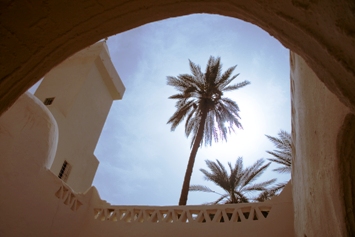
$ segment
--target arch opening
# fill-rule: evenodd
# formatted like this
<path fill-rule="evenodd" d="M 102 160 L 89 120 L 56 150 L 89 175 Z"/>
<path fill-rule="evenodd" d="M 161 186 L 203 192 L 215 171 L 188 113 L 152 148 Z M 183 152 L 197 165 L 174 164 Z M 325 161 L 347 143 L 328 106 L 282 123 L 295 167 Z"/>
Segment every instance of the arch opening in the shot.
<path fill-rule="evenodd" d="M 104 199 L 116 204 L 135 205 L 176 205 L 188 159 L 191 138 L 185 138 L 183 122 L 175 132 L 170 132 L 170 126 L 165 123 L 173 113 L 175 101 L 167 99 L 176 91 L 166 84 L 166 77 L 190 72 L 188 59 L 200 65 L 203 71 L 210 55 L 221 56 L 223 71 L 232 66 L 238 65 L 233 74 L 241 73 L 234 82 L 251 81 L 251 85 L 231 93 L 226 93 L 226 97 L 236 100 L 241 110 L 241 120 L 244 130 L 237 130 L 235 134 L 229 137 L 228 143 L 215 143 L 210 147 L 204 147 L 199 150 L 193 174 L 192 184 L 204 182 L 200 168 L 205 168 L 205 159 L 212 160 L 218 159 L 227 166 L 227 162 L 234 163 L 239 156 L 243 156 L 245 166 L 250 166 L 260 158 L 269 158 L 265 151 L 274 149 L 273 144 L 266 138 L 265 134 L 276 136 L 280 129 L 290 131 L 289 56 L 289 51 L 276 40 L 257 26 L 232 18 L 214 15 L 203 15 L 197 14 L 156 22 L 107 39 L 107 42 L 113 62 L 126 87 L 125 95 L 122 101 L 115 102 L 108 118 L 96 152 L 100 165 L 94 182 Z M 196 193 L 191 193 L 188 204 L 200 204 L 210 202 L 214 197 Z M 259 181 L 281 176 L 271 170 L 278 166 L 273 164 Z M 104 187 L 108 180 L 118 180 L 111 188 Z M 290 176 L 282 175 L 280 182 L 289 180 Z M 175 187 L 168 192 L 163 192 L 169 187 Z M 146 193 L 145 197 L 139 195 L 140 191 Z"/>
<path fill-rule="evenodd" d="M 174 201 L 179 194 L 183 174 L 186 168 L 190 139 L 186 139 L 182 127 L 172 134 L 166 122 L 173 113 L 174 101 L 166 99 L 176 92 L 166 84 L 166 76 L 176 76 L 182 73 L 190 73 L 188 58 L 204 68 L 210 55 L 220 56 L 224 70 L 237 64 L 234 74 L 240 73 L 235 82 L 249 80 L 252 84 L 234 93 L 227 93 L 227 97 L 236 100 L 241 109 L 242 123 L 244 130 L 237 130 L 235 135 L 231 136 L 228 143 L 216 143 L 210 148 L 202 148 L 199 152 L 197 164 L 194 170 L 195 183 L 203 181 L 199 168 L 205 167 L 204 160 L 218 159 L 223 162 L 235 162 L 238 157 L 243 155 L 245 166 L 249 166 L 260 158 L 267 156 L 265 151 L 274 149 L 272 143 L 266 138 L 265 134 L 276 136 L 280 129 L 290 131 L 289 84 L 289 52 L 278 41 L 256 26 L 233 18 L 207 14 L 196 14 L 157 22 L 108 38 L 107 42 L 112 60 L 127 89 L 123 101 L 115 102 L 100 140 L 96 154 L 101 162 L 94 182 L 105 200 L 115 203 L 127 204 L 174 205 Z M 147 202 L 131 197 L 141 197 L 133 194 L 137 191 L 129 191 L 128 187 L 142 186 L 148 188 L 147 183 L 150 169 L 155 170 L 158 175 L 152 179 L 166 180 L 162 176 L 169 170 L 175 170 L 173 177 L 175 189 L 165 201 L 161 193 L 155 201 Z M 164 159 L 164 153 L 168 148 L 172 150 L 185 151 L 180 159 Z M 156 180 L 157 185 L 153 193 L 159 193 L 170 184 Z M 265 180 L 280 176 L 271 170 L 278 165 L 273 164 L 267 171 Z M 120 180 L 121 184 L 111 187 L 107 193 L 106 179 Z M 157 162 L 163 162 L 167 168 L 154 168 Z M 202 204 L 198 200 L 202 195 L 194 195 L 194 204 Z M 281 181 L 287 181 L 289 176 L 281 174 Z M 115 200 L 115 193 L 120 193 L 123 197 Z M 131 146 L 139 148 L 140 152 L 132 150 Z M 136 177 L 134 173 L 146 174 Z M 270 126 L 271 122 L 279 126 Z M 158 137 L 170 137 L 162 140 Z M 179 140 L 178 144 L 170 141 Z M 141 134 L 137 138 L 134 134 Z M 159 151 L 164 147 L 164 152 Z M 130 177 L 129 183 L 126 177 Z"/>

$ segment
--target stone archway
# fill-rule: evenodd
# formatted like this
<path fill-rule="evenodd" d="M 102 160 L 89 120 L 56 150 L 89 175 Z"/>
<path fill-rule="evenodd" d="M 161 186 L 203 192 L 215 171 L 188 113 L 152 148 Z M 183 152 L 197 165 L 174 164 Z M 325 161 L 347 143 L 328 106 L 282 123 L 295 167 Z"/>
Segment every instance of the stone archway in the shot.
<path fill-rule="evenodd" d="M 330 90 L 337 95 L 340 100 L 355 111 L 355 80 L 355 13 L 355 3 L 350 0 L 340 0 L 335 3 L 330 0 L 325 1 L 309 0 L 270 1 L 264 0 L 243 1 L 237 0 L 227 1 L 161 0 L 148 0 L 126 1 L 108 0 L 104 2 L 91 0 L 65 1 L 46 2 L 38 0 L 30 3 L 22 1 L 12 1 L 1 4 L 0 22 L 1 26 L 1 39 L 0 50 L 1 54 L 0 95 L 0 113 L 7 109 L 22 93 L 42 77 L 46 72 L 69 56 L 83 48 L 103 38 L 147 23 L 172 17 L 195 13 L 212 13 L 239 18 L 256 24 L 277 38 L 287 47 L 302 56 Z"/>

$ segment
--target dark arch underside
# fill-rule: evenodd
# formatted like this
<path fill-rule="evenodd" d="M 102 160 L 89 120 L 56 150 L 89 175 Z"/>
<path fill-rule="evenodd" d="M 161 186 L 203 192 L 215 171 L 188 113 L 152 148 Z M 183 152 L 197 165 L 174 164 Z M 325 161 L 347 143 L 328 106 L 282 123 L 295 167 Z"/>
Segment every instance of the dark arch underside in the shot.
<path fill-rule="evenodd" d="M 22 1 L 12 1 L 0 3 L 0 31 L 1 39 L 0 50 L 1 54 L 0 61 L 0 113 L 7 109 L 17 98 L 52 68 L 69 56 L 101 39 L 147 23 L 172 17 L 195 13 L 211 13 L 234 17 L 256 24 L 278 39 L 286 46 L 303 57 L 329 89 L 338 96 L 340 100 L 355 111 L 355 33 L 355 2 L 351 0 L 340 0 L 336 2 L 329 0 L 320 1 L 314 0 L 283 0 L 278 1 L 256 0 L 245 1 L 235 0 L 226 1 L 196 0 L 138 0 L 134 1 L 114 0 L 98 1 L 94 0 L 60 1 L 45 1 L 38 0 L 30 2 Z"/>

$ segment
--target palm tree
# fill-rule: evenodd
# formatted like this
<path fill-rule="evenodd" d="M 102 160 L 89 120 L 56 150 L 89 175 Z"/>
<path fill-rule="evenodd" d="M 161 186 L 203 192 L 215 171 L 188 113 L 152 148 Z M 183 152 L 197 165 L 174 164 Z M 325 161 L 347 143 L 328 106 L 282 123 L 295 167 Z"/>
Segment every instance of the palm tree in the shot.
<path fill-rule="evenodd" d="M 171 99 L 177 99 L 176 107 L 177 109 L 168 122 L 171 126 L 172 132 L 186 117 L 185 128 L 185 132 L 187 137 L 192 134 L 191 150 L 180 197 L 179 205 L 186 205 L 188 194 L 189 186 L 196 155 L 199 148 L 203 143 L 211 145 L 212 141 L 227 140 L 227 134 L 234 130 L 234 127 L 243 128 L 240 122 L 239 109 L 238 105 L 231 99 L 223 97 L 223 92 L 235 90 L 247 85 L 251 82 L 245 81 L 233 85 L 229 85 L 239 74 L 231 76 L 236 66 L 230 68 L 222 74 L 222 66 L 220 62 L 220 58 L 215 58 L 211 56 L 208 62 L 205 73 L 202 72 L 200 67 L 189 60 L 191 70 L 192 74 L 181 74 L 176 77 L 167 76 L 167 84 L 176 88 L 180 93 L 168 97 Z"/>
<path fill-rule="evenodd" d="M 265 151 L 268 153 L 274 157 L 272 158 L 267 159 L 269 160 L 278 164 L 279 164 L 283 165 L 273 170 L 282 173 L 291 173 L 292 157 L 292 139 L 290 133 L 287 132 L 283 130 L 282 130 L 278 133 L 278 137 L 274 137 L 267 135 L 266 136 L 269 140 L 273 142 L 277 149 L 278 150 L 269 151 Z"/>
<path fill-rule="evenodd" d="M 280 173 L 291 173 L 292 157 L 292 141 L 291 134 L 283 130 L 279 130 L 278 137 L 274 137 L 267 135 L 266 136 L 269 140 L 273 142 L 277 149 L 272 151 L 265 151 L 274 157 L 267 160 L 283 165 L 273 170 Z M 278 196 L 288 182 L 283 182 L 285 183 L 280 183 L 276 185 L 276 186 L 262 192 L 255 200 L 259 202 L 269 200 L 274 196 Z"/>
<path fill-rule="evenodd" d="M 264 160 L 260 159 L 250 166 L 244 169 L 243 166 L 243 158 L 239 157 L 233 167 L 230 162 L 228 163 L 229 169 L 229 173 L 220 161 L 216 160 L 216 162 L 211 161 L 207 160 L 205 161 L 210 171 L 203 169 L 199 170 L 204 174 L 206 181 L 211 181 L 223 189 L 226 192 L 223 194 L 218 193 L 207 187 L 202 185 L 190 185 L 190 191 L 197 191 L 210 192 L 215 193 L 220 195 L 220 198 L 209 204 L 217 204 L 221 202 L 225 204 L 234 203 L 246 203 L 253 200 L 246 195 L 255 191 L 260 191 L 262 192 L 268 190 L 267 186 L 273 183 L 277 179 L 274 179 L 259 183 L 253 183 L 267 168 L 271 163 L 271 162 L 264 165 Z"/>

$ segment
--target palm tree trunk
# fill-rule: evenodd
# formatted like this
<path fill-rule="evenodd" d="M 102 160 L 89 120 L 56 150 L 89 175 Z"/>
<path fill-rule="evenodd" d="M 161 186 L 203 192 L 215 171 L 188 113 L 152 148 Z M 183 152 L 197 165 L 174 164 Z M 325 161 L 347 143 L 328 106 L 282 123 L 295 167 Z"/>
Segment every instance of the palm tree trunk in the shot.
<path fill-rule="evenodd" d="M 207 115 L 207 109 L 202 110 L 202 116 L 198 130 L 189 158 L 189 159 L 185 175 L 181 193 L 179 203 L 179 205 L 186 205 L 187 202 L 189 189 L 190 185 L 190 181 L 192 174 L 195 161 L 195 158 L 198 150 L 200 146 L 201 141 L 203 137 L 205 125 L 205 123 Z"/>

